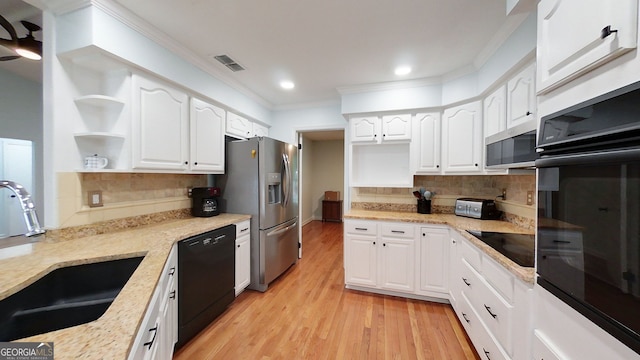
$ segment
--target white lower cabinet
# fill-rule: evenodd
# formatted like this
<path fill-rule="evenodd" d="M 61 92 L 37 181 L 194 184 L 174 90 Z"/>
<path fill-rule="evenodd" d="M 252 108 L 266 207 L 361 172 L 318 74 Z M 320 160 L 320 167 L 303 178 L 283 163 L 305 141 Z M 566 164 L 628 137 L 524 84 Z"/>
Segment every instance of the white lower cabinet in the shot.
<path fill-rule="evenodd" d="M 128 358 L 129 360 L 150 359 L 157 360 L 172 359 L 174 347 L 177 340 L 178 323 L 177 318 L 177 247 L 174 245 L 167 260 L 142 322 Z"/>
<path fill-rule="evenodd" d="M 238 296 L 250 283 L 250 219 L 236 224 L 236 238 L 235 245 L 236 243 L 235 260 L 235 295 Z"/>
<path fill-rule="evenodd" d="M 533 359 L 539 360 L 560 359 L 615 359 L 636 360 L 640 359 L 640 355 L 547 290 L 536 284 L 534 288 L 533 315 L 534 322 L 533 341 Z"/>
<path fill-rule="evenodd" d="M 456 271 L 455 277 L 451 277 L 450 289 L 457 302 L 453 305 L 460 320 L 463 324 L 480 357 L 484 359 L 529 359 L 531 355 L 531 307 L 532 285 L 522 282 L 487 255 L 483 253 L 460 234 L 452 230 L 452 238 L 456 245 L 457 255 L 451 258 L 452 266 Z"/>
<path fill-rule="evenodd" d="M 418 292 L 426 295 L 446 296 L 449 291 L 449 262 L 450 242 L 449 231 L 447 227 L 429 226 L 424 226 L 420 228 L 420 237 L 418 265 L 420 272 L 420 282 Z"/>
<path fill-rule="evenodd" d="M 415 226 L 396 223 L 346 220 L 344 228 L 345 234 L 345 281 L 347 286 L 357 286 L 383 290 L 411 293 L 415 291 L 415 261 L 416 231 Z"/>

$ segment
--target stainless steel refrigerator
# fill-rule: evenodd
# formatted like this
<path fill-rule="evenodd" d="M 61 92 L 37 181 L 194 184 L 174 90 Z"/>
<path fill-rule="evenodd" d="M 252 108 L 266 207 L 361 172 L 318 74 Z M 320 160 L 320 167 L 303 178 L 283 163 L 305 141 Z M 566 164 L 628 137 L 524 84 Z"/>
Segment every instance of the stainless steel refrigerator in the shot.
<path fill-rule="evenodd" d="M 266 137 L 257 137 L 246 140 L 231 141 L 226 143 L 226 173 L 216 178 L 216 185 L 221 188 L 220 209 L 225 212 L 251 215 L 251 282 L 248 288 L 264 292 L 270 283 L 297 262 L 299 245 L 298 198 L 298 150 L 297 146 Z"/>

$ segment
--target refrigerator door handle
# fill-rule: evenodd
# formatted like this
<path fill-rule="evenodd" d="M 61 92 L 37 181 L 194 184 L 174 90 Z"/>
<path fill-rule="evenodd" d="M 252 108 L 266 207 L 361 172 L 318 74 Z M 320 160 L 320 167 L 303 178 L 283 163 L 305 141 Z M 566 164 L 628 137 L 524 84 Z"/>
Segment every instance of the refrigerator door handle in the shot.
<path fill-rule="evenodd" d="M 282 155 L 285 173 L 285 176 L 283 180 L 284 204 L 285 208 L 288 205 L 290 196 L 291 188 L 290 190 L 291 180 L 291 174 L 288 155 L 283 153 Z"/>
<path fill-rule="evenodd" d="M 292 224 L 288 225 L 285 224 L 285 227 L 282 228 L 278 228 L 271 231 L 266 234 L 268 238 L 269 237 L 275 235 L 277 235 L 285 232 L 292 228 L 294 228 L 297 224 L 297 220 L 293 220 L 295 221 Z"/>

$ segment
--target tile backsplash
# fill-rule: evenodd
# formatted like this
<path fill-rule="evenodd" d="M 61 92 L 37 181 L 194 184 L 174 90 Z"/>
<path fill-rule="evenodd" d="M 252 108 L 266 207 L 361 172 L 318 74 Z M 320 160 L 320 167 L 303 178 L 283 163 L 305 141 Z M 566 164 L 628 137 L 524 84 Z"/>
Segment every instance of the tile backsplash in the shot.
<path fill-rule="evenodd" d="M 489 199 L 496 199 L 497 207 L 505 213 L 504 219 L 511 222 L 515 222 L 525 227 L 532 227 L 535 219 L 535 205 L 527 205 L 527 191 L 535 192 L 536 186 L 535 172 L 530 174 L 513 175 L 441 176 L 414 176 L 414 188 L 364 187 L 351 189 L 351 207 L 355 209 L 385 210 L 392 211 L 416 211 L 416 199 L 412 193 L 415 189 L 422 187 L 436 194 L 432 199 L 432 213 L 453 213 L 455 199 L 462 197 L 473 197 Z M 495 197 L 502 194 L 502 189 L 506 189 L 506 201 Z"/>
<path fill-rule="evenodd" d="M 58 173 L 58 228 L 94 224 L 112 220 L 191 208 L 191 200 L 187 194 L 187 189 L 191 187 L 201 187 L 207 185 L 207 175 L 136 173 Z M 89 208 L 88 203 L 88 192 L 97 190 L 102 192 L 103 207 Z"/>

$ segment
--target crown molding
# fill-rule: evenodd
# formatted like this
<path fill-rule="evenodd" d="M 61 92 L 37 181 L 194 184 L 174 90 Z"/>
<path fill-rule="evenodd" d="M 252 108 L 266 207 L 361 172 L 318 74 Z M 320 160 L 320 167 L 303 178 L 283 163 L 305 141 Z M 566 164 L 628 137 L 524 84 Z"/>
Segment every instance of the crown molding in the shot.
<path fill-rule="evenodd" d="M 357 93 L 403 89 L 413 88 L 434 85 L 438 85 L 442 83 L 442 77 L 431 77 L 429 78 L 425 78 L 401 81 L 365 84 L 359 85 L 339 87 L 335 89 L 342 95 Z"/>
<path fill-rule="evenodd" d="M 216 66 L 182 45 L 165 33 L 155 27 L 148 22 L 112 0 L 88 0 L 91 4 L 144 36 L 182 58 L 186 61 L 226 84 L 269 110 L 274 109 L 272 104 L 220 70 Z M 74 0 L 77 1 L 87 1 L 85 0 Z"/>

